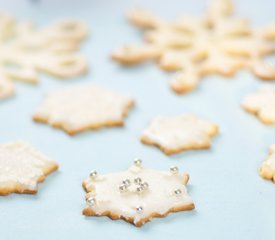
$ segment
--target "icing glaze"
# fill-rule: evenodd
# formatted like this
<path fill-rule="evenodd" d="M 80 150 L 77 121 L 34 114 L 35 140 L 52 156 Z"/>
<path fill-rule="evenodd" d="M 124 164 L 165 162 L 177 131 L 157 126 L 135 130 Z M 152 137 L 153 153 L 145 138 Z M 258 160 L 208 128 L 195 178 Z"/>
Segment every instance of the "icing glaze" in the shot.
<path fill-rule="evenodd" d="M 125 219 L 132 220 L 135 225 L 141 225 L 150 220 L 154 214 L 157 214 L 163 216 L 174 209 L 190 209 L 194 208 L 193 202 L 190 196 L 188 195 L 186 186 L 188 179 L 188 175 L 180 173 L 172 173 L 168 171 L 162 171 L 144 168 L 143 166 L 137 166 L 133 165 L 126 171 L 101 175 L 99 175 L 95 178 L 89 178 L 83 183 L 87 193 L 86 199 L 93 197 L 95 201 L 91 204 L 87 204 L 86 209 L 91 209 L 93 213 L 87 215 L 105 215 L 106 212 L 110 212 L 113 215 Z M 139 178 L 144 182 L 148 183 L 148 189 L 139 194 L 136 190 L 138 185 L 134 183 L 134 179 Z M 119 187 L 125 179 L 129 179 L 131 183 L 127 191 L 120 192 Z M 178 189 L 178 194 L 174 193 Z M 136 209 L 140 207 L 143 210 Z"/>
<path fill-rule="evenodd" d="M 34 115 L 34 120 L 47 122 L 51 125 L 56 126 L 60 126 L 70 133 L 74 133 L 91 128 L 97 128 L 106 126 L 121 125 L 123 124 L 123 120 L 128 110 L 134 103 L 133 99 L 123 94 L 117 93 L 98 86 L 86 85 L 82 85 L 54 91 L 49 94 L 46 99 L 38 109 Z"/>
<path fill-rule="evenodd" d="M 151 123 L 148 129 L 143 132 L 141 136 L 141 141 L 147 144 L 153 144 L 158 146 L 167 153 L 176 153 L 182 150 L 210 147 L 211 143 L 211 137 L 217 133 L 218 127 L 214 124 L 205 120 L 201 120 L 197 117 L 191 114 L 185 114 L 185 115 L 174 117 L 156 117 Z"/>
<path fill-rule="evenodd" d="M 37 192 L 37 183 L 49 173 L 57 168 L 57 164 L 50 160 L 32 147 L 31 145 L 25 142 L 21 141 L 16 141 L 18 142 L 4 144 L 0 144 L 0 194 L 5 194 L 7 190 L 11 192 L 15 191 L 24 192 L 26 191 Z"/>

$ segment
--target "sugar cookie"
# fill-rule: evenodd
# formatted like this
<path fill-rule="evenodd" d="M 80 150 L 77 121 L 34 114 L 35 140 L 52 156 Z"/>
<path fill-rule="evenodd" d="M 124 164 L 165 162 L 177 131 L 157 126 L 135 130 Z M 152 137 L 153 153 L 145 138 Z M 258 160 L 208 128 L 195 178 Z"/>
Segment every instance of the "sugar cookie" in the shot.
<path fill-rule="evenodd" d="M 156 117 L 151 123 L 148 129 L 143 132 L 141 136 L 141 142 L 150 145 L 154 145 L 158 147 L 164 152 L 168 155 L 178 153 L 182 151 L 196 149 L 203 149 L 211 147 L 211 137 L 217 134 L 218 130 L 218 126 L 215 124 L 201 119 L 191 114 L 185 114 L 185 115 L 174 117 Z"/>
<path fill-rule="evenodd" d="M 129 12 L 128 17 L 129 21 L 138 27 L 145 29 L 145 44 L 137 45 L 128 45 L 117 49 L 112 53 L 112 58 L 122 64 L 136 64 L 149 60 L 153 60 L 157 61 L 162 69 L 169 71 L 177 71 L 171 82 L 171 86 L 174 91 L 178 93 L 183 93 L 195 89 L 203 77 L 212 74 L 219 74 L 227 77 L 231 77 L 241 69 L 248 68 L 258 78 L 270 80 L 275 80 L 275 66 L 265 60 L 266 55 L 275 55 L 275 49 L 274 45 L 275 37 L 275 24 L 262 28 L 257 29 L 252 27 L 245 19 L 233 16 L 233 4 L 231 0 L 212 0 L 206 13 L 202 17 L 184 16 L 174 21 L 170 22 L 166 21 L 155 16 L 146 10 L 138 9 Z"/>
<path fill-rule="evenodd" d="M 189 174 L 179 173 L 178 168 L 174 166 L 170 168 L 170 172 L 144 168 L 140 159 L 136 159 L 131 167 L 126 171 L 102 175 L 92 170 L 89 178 L 83 182 L 83 186 L 86 191 L 86 206 L 82 214 L 89 216 L 107 216 L 113 220 L 122 219 L 131 223 L 139 227 L 156 217 L 164 217 L 170 213 L 175 212 L 193 209 L 195 206 L 190 196 L 188 195 L 186 186 L 189 179 Z"/>
<path fill-rule="evenodd" d="M 13 95 L 15 90 L 14 91 L 14 86 L 12 82 L 6 79 L 2 78 L 0 78 L 0 100 L 5 99 Z"/>
<path fill-rule="evenodd" d="M 266 85 L 266 86 L 260 88 L 257 92 L 250 94 L 244 98 L 244 99 L 242 103 L 242 107 L 247 111 L 256 115 L 263 123 L 268 124 L 275 124 L 275 86 L 270 85 Z"/>
<path fill-rule="evenodd" d="M 127 114 L 129 110 L 134 104 L 134 100 L 126 95 L 114 92 L 98 86 L 88 85 L 82 85 L 80 86 L 76 86 L 51 92 L 33 116 L 34 121 L 48 123 L 54 127 L 61 128 L 69 134 L 73 135 L 77 133 L 91 129 L 95 129 L 103 127 L 120 126 L 124 125 L 124 118 Z"/>
<path fill-rule="evenodd" d="M 269 150 L 269 154 L 265 161 L 262 164 L 259 172 L 261 176 L 265 179 L 273 181 L 275 184 L 275 144 L 271 145 Z"/>
<path fill-rule="evenodd" d="M 45 177 L 49 174 L 57 169 L 58 165 L 54 162 L 50 160 L 41 153 L 36 150 L 28 143 L 21 141 L 16 141 L 16 142 L 4 144 L 0 144 L 0 195 L 7 195 L 11 193 L 36 193 L 38 188 L 38 183 L 44 181 Z"/>
<path fill-rule="evenodd" d="M 81 43 L 87 35 L 87 28 L 85 24 L 79 21 L 69 20 L 60 21 L 40 29 L 36 29 L 31 22 L 17 22 L 13 16 L 5 13 L 0 13 L 0 22 L 1 26 L 0 31 L 0 58 L 1 62 L 0 67 L 0 79 L 6 79 L 5 84 L 0 83 L 0 99 L 6 98 L 12 95 L 11 88 L 14 88 L 11 80 L 16 79 L 27 83 L 36 84 L 38 81 L 38 72 L 45 72 L 60 78 L 69 78 L 81 75 L 87 71 L 87 62 L 83 57 L 76 54 Z"/>

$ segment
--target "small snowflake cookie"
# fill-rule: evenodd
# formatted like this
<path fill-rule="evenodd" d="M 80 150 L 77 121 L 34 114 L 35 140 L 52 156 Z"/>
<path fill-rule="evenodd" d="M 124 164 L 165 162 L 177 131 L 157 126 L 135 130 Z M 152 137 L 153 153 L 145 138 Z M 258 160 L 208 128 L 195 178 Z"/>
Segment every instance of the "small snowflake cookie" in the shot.
<path fill-rule="evenodd" d="M 36 84 L 39 79 L 38 73 L 41 72 L 47 73 L 62 79 L 74 77 L 84 74 L 87 69 L 87 64 L 86 59 L 76 53 L 87 34 L 87 28 L 85 24 L 79 21 L 71 20 L 65 20 L 54 23 L 43 28 L 38 29 L 30 22 L 17 22 L 13 16 L 6 13 L 0 13 L 0 33 L 1 37 L 0 42 L 0 61 L 0 99 L 7 98 L 14 94 L 13 84 L 12 80 L 19 80 L 26 83 Z"/>
<path fill-rule="evenodd" d="M 268 124 L 275 124 L 275 86 L 269 85 L 265 85 L 267 86 L 262 87 L 256 92 L 249 95 L 245 97 L 242 103 L 242 106 L 245 110 L 258 116 L 258 117 L 263 123 Z"/>
<path fill-rule="evenodd" d="M 171 117 L 156 117 L 151 123 L 148 129 L 143 132 L 141 136 L 141 142 L 145 144 L 152 145 L 159 147 L 162 151 L 169 155 L 178 153 L 182 151 L 196 149 L 203 149 L 211 147 L 211 137 L 217 134 L 218 130 L 218 126 L 216 124 L 200 119 L 192 114 L 186 114 L 181 116 Z"/>
<path fill-rule="evenodd" d="M 265 161 L 262 164 L 259 172 L 261 176 L 265 179 L 273 181 L 275 184 L 275 144 L 270 145 L 269 154 Z"/>
<path fill-rule="evenodd" d="M 44 181 L 45 177 L 49 174 L 58 169 L 58 165 L 56 163 L 50 160 L 41 153 L 36 150 L 29 144 L 25 142 L 21 141 L 16 141 L 16 142 L 4 144 L 0 144 L 0 195 L 7 195 L 11 193 L 36 193 L 38 188 L 38 183 Z"/>
<path fill-rule="evenodd" d="M 83 214 L 89 216 L 107 216 L 113 220 L 122 219 L 131 223 L 139 227 L 156 217 L 165 217 L 168 213 L 195 209 L 194 203 L 188 194 L 186 186 L 189 179 L 189 174 L 179 173 L 178 168 L 174 166 L 170 168 L 170 172 L 144 168 L 140 159 L 136 159 L 131 167 L 126 171 L 102 175 L 98 175 L 96 171 L 92 171 L 89 178 L 83 182 L 83 186 L 86 191 L 86 206 L 83 211 Z"/>
<path fill-rule="evenodd" d="M 124 119 L 130 109 L 134 104 L 134 100 L 130 97 L 123 94 L 114 92 L 98 86 L 85 85 L 71 87 L 51 92 L 33 116 L 34 121 L 48 123 L 54 127 L 61 128 L 71 135 L 87 130 L 113 126 L 122 126 L 124 123 Z"/>
<path fill-rule="evenodd" d="M 227 77 L 231 77 L 240 70 L 246 68 L 250 70 L 256 77 L 268 80 L 275 80 L 275 66 L 264 58 L 269 55 L 274 56 L 275 52 L 274 42 L 275 40 L 275 24 L 265 27 L 256 29 L 252 27 L 246 19 L 237 17 L 233 15 L 233 4 L 231 0 L 211 0 L 207 12 L 202 16 L 182 16 L 178 19 L 174 21 L 167 21 L 157 17 L 147 11 L 140 9 L 136 9 L 129 12 L 128 17 L 130 22 L 140 28 L 145 29 L 144 39 L 146 43 L 137 45 L 127 45 L 117 49 L 112 53 L 112 58 L 122 64 L 136 64 L 150 60 L 156 61 L 163 70 L 177 72 L 171 81 L 171 86 L 174 91 L 178 93 L 184 93 L 195 89 L 203 78 L 209 75 L 218 74 Z"/>

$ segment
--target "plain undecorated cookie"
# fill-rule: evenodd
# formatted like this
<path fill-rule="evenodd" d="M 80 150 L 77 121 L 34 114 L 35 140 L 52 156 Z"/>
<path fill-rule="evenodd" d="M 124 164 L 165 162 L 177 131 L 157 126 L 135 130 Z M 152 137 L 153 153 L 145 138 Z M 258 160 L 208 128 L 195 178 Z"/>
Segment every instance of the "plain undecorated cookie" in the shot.
<path fill-rule="evenodd" d="M 113 51 L 112 58 L 116 61 L 124 65 L 131 64 L 138 64 L 150 60 L 157 62 L 161 68 L 167 71 L 177 71 L 171 82 L 171 88 L 178 93 L 183 93 L 194 90 L 199 84 L 201 79 L 209 75 L 218 74 L 227 77 L 232 77 L 242 69 L 249 69 L 256 77 L 266 80 L 275 80 L 275 66 L 264 58 L 270 55 L 274 56 L 275 52 L 274 42 L 275 40 L 275 24 L 266 27 L 258 28 L 252 27 L 246 19 L 234 16 L 234 8 L 232 0 L 211 0 L 208 8 L 205 14 L 201 17 L 195 16 L 182 16 L 173 21 L 168 21 L 160 18 L 148 11 L 141 9 L 134 9 L 128 13 L 128 18 L 130 22 L 144 31 L 144 44 L 129 44 Z"/>
<path fill-rule="evenodd" d="M 53 161 L 44 156 L 43 154 L 33 148 L 29 143 L 22 141 L 17 141 L 12 143 L 0 144 L 0 195 L 7 195 L 11 193 L 32 193 L 32 194 L 37 192 L 38 184 L 44 180 L 46 176 L 57 169 L 58 165 Z"/>
<path fill-rule="evenodd" d="M 5 99 L 13 95 L 15 91 L 14 86 L 12 82 L 6 79 L 0 78 L 0 100 Z"/>
<path fill-rule="evenodd" d="M 33 120 L 39 122 L 47 123 L 54 127 L 62 129 L 71 135 L 91 129 L 96 129 L 106 127 L 120 126 L 124 125 L 124 118 L 128 113 L 129 109 L 133 107 L 134 103 L 133 99 L 125 94 L 117 93 L 99 86 L 89 85 L 79 85 L 54 91 L 48 94 L 48 95 L 42 104 L 37 110 L 33 116 Z"/>
<path fill-rule="evenodd" d="M 253 93 L 252 93 L 245 97 L 241 104 L 244 109 L 249 112 L 256 115 L 263 123 L 268 124 L 275 124 L 275 86 L 269 85 L 265 85 L 267 86 L 262 87 L 257 91 Z"/>
<path fill-rule="evenodd" d="M 267 157 L 262 164 L 259 171 L 260 175 L 265 179 L 273 181 L 275 184 L 275 144 L 272 144 L 269 149 L 269 153 Z"/>
<path fill-rule="evenodd" d="M 150 125 L 141 135 L 141 142 L 145 144 L 152 145 L 159 147 L 162 151 L 169 155 L 178 153 L 182 151 L 196 149 L 203 149 L 211 147 L 211 137 L 217 134 L 218 130 L 218 126 L 211 122 L 203 120 L 199 118 L 192 114 L 186 114 L 181 116 L 169 117 L 157 117 L 153 119 Z"/>
<path fill-rule="evenodd" d="M 0 75 L 0 100 L 11 96 L 14 92 L 14 85 L 13 80 L 17 80 L 31 84 L 36 84 L 39 80 L 39 73 L 46 73 L 62 79 L 66 79 L 82 75 L 87 72 L 87 62 L 85 58 L 77 54 L 81 44 L 86 37 L 88 32 L 87 27 L 83 22 L 74 20 L 62 20 L 41 28 L 36 28 L 33 23 L 28 21 L 22 22 L 16 21 L 15 17 L 7 13 L 1 12 L 0 17 L 1 26 L 0 30 L 1 40 L 0 38 L 1 52 Z M 2 80 L 5 80 L 4 85 Z"/>
<path fill-rule="evenodd" d="M 193 209 L 195 206 L 190 196 L 188 195 L 186 186 L 189 179 L 188 174 L 179 173 L 177 167 L 171 167 L 170 171 L 163 171 L 146 168 L 142 166 L 141 160 L 136 160 L 132 166 L 128 170 L 121 172 L 106 174 L 97 174 L 95 171 L 91 172 L 90 177 L 83 182 L 83 186 L 86 191 L 86 206 L 83 211 L 83 214 L 89 216 L 107 216 L 113 220 L 122 219 L 131 223 L 139 227 L 156 217 L 164 217 L 170 213 L 175 212 Z"/>

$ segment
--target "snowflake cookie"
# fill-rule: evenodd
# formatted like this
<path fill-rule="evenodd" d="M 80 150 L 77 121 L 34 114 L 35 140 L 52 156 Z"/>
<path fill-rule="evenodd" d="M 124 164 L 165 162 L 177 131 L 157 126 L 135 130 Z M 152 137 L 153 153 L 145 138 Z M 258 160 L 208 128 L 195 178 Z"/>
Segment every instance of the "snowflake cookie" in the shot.
<path fill-rule="evenodd" d="M 96 171 L 92 171 L 89 178 L 83 182 L 83 186 L 86 191 L 86 206 L 83 211 L 83 214 L 89 216 L 107 216 L 113 220 L 122 219 L 129 222 L 139 227 L 156 217 L 164 217 L 170 213 L 175 212 L 194 209 L 194 204 L 190 196 L 188 195 L 186 186 L 189 179 L 189 174 L 179 173 L 178 168 L 174 166 L 170 168 L 170 172 L 144 168 L 140 159 L 136 159 L 131 167 L 126 171 L 102 175 L 98 175 Z"/>
<path fill-rule="evenodd" d="M 34 121 L 48 123 L 54 127 L 61 128 L 71 135 L 87 130 L 113 126 L 122 126 L 124 123 L 124 118 L 128 113 L 129 109 L 134 105 L 134 100 L 130 97 L 123 94 L 117 93 L 98 86 L 86 85 L 82 85 L 80 86 L 76 86 L 51 92 L 33 116 Z"/>
<path fill-rule="evenodd" d="M 173 154 L 178 153 L 182 151 L 196 149 L 203 149 L 211 147 L 211 137 L 217 134 L 218 130 L 218 126 L 216 124 L 200 119 L 192 114 L 186 114 L 181 116 L 175 117 L 156 117 L 151 123 L 148 129 L 143 132 L 141 136 L 141 142 L 150 145 L 154 145 L 158 147 L 167 154 Z"/>
<path fill-rule="evenodd" d="M 86 72 L 87 66 L 86 60 L 82 57 L 75 54 L 87 34 L 87 27 L 81 22 L 72 20 L 60 21 L 40 29 L 36 29 L 31 22 L 17 22 L 13 16 L 5 13 L 0 13 L 0 62 L 0 99 L 6 98 L 10 96 L 14 93 L 11 80 L 14 79 L 33 84 L 38 83 L 38 72 L 45 72 L 60 78 L 69 78 L 81 75 Z"/>
<path fill-rule="evenodd" d="M 7 195 L 11 193 L 36 193 L 38 188 L 38 183 L 44 181 L 45 177 L 57 169 L 58 165 L 54 162 L 50 160 L 41 153 L 36 150 L 29 144 L 25 142 L 21 141 L 16 141 L 16 142 L 4 144 L 0 144 L 0 195 Z"/>
<path fill-rule="evenodd" d="M 259 172 L 261 176 L 265 179 L 273 181 L 275 184 L 275 144 L 271 145 L 269 150 L 269 154 L 265 161 L 262 164 Z"/>
<path fill-rule="evenodd" d="M 267 85 L 258 90 L 258 91 L 249 95 L 245 97 L 242 103 L 242 106 L 245 110 L 258 116 L 258 117 L 263 123 L 268 124 L 275 124 L 275 86 Z"/>
<path fill-rule="evenodd" d="M 112 58 L 122 64 L 135 64 L 149 60 L 156 60 L 162 69 L 169 71 L 178 71 L 171 81 L 171 88 L 178 93 L 182 93 L 193 90 L 199 83 L 202 78 L 211 74 L 218 74 L 231 77 L 241 69 L 248 68 L 256 76 L 262 79 L 275 80 L 275 66 L 265 60 L 266 55 L 275 55 L 275 24 L 263 28 L 257 29 L 252 28 L 247 20 L 233 16 L 233 3 L 229 0 L 212 0 L 206 14 L 201 17 L 184 16 L 175 21 L 169 22 L 156 17 L 149 12 L 139 9 L 131 11 L 128 15 L 129 21 L 138 27 L 145 29 L 145 44 L 135 45 L 128 45 L 113 51 Z"/>

